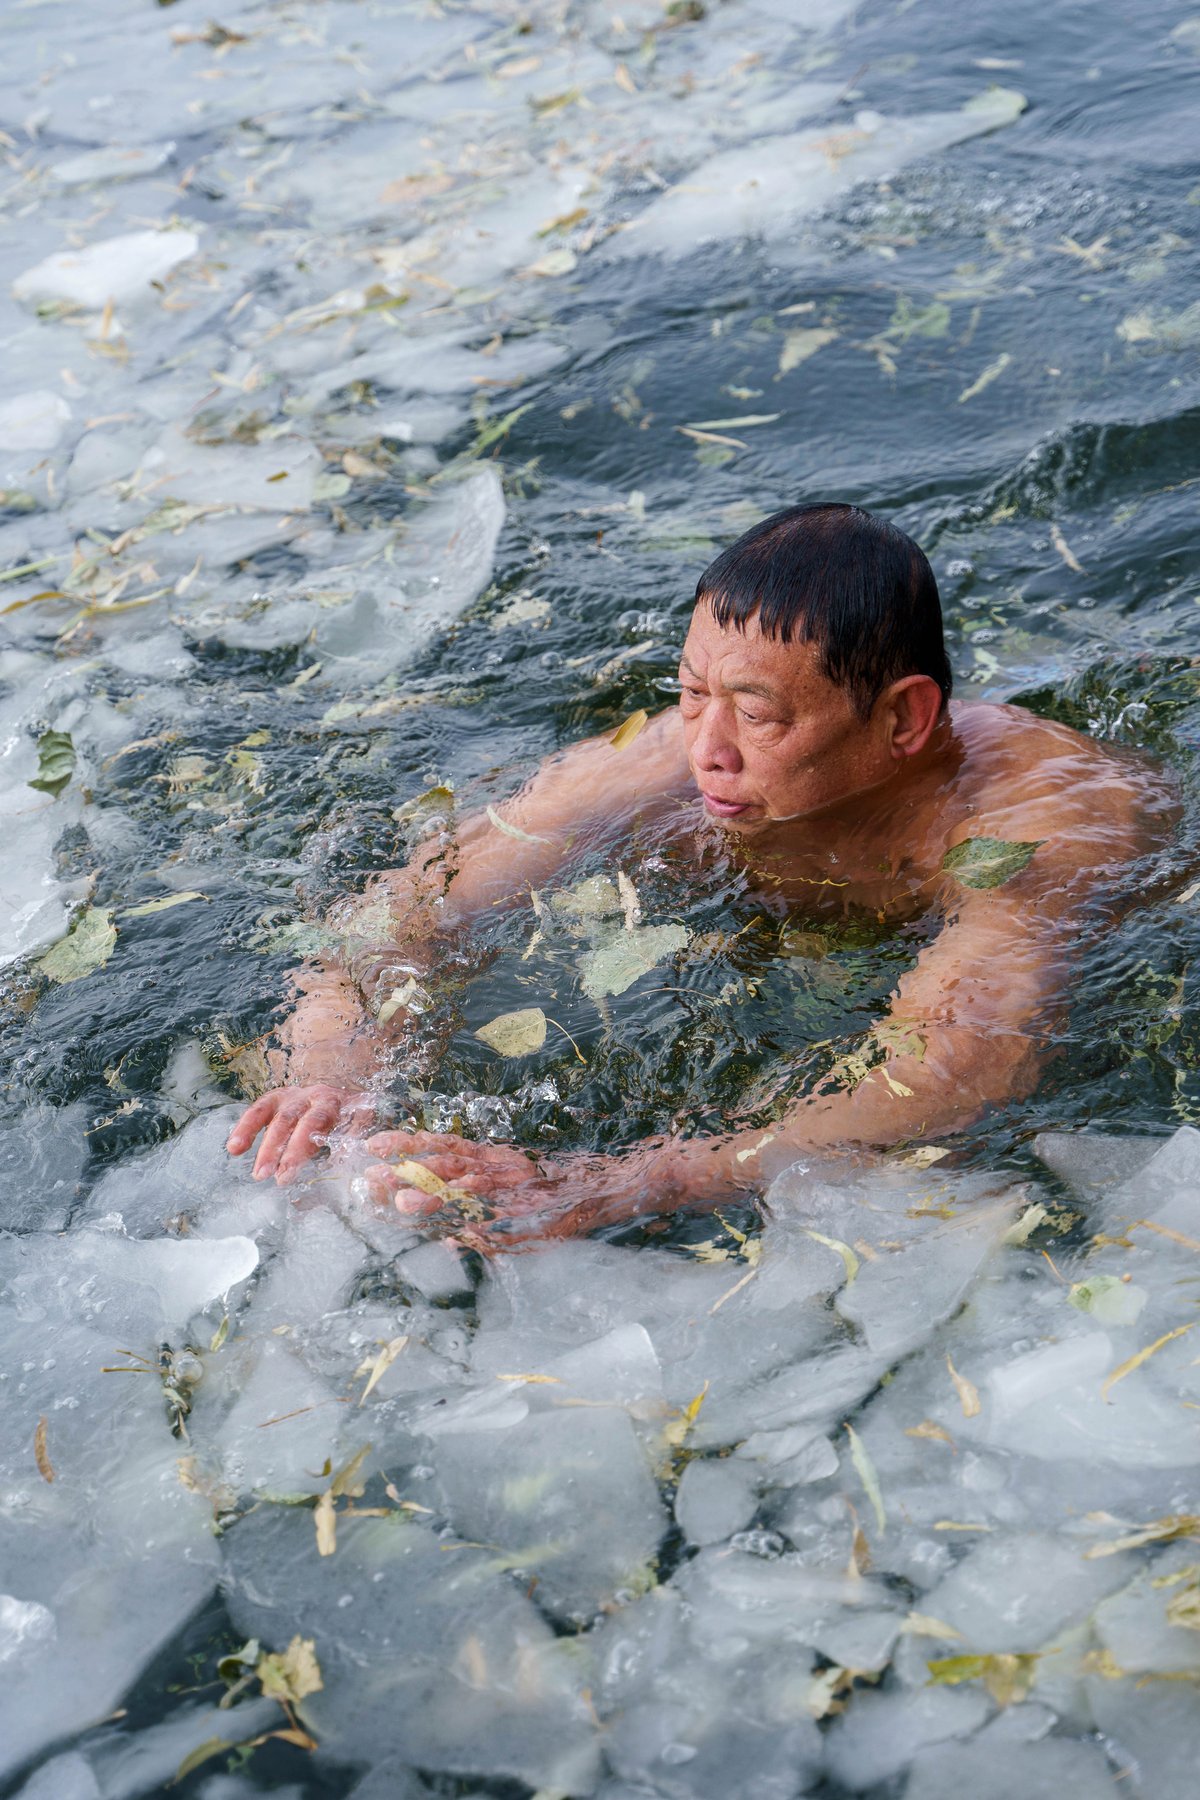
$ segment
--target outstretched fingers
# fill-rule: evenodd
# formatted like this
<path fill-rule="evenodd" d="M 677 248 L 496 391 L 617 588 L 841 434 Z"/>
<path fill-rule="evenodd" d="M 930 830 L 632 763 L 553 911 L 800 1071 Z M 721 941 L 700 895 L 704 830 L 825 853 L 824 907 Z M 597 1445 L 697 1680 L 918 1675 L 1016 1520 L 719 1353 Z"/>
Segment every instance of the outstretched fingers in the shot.
<path fill-rule="evenodd" d="M 280 1100 L 279 1092 L 271 1092 L 259 1098 L 246 1110 L 234 1126 L 227 1140 L 226 1148 L 230 1155 L 241 1155 L 249 1148 L 260 1131 L 274 1116 Z"/>

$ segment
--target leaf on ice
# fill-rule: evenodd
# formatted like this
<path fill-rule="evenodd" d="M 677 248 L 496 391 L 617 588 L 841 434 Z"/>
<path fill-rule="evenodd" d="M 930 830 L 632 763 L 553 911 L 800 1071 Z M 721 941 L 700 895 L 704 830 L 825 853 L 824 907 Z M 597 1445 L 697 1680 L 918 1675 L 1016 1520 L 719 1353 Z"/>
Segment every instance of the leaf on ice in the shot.
<path fill-rule="evenodd" d="M 1104 1324 L 1127 1325 L 1135 1322 L 1150 1296 L 1146 1289 L 1111 1274 L 1098 1274 L 1070 1286 L 1066 1297 L 1069 1303 L 1079 1311 L 1090 1314 Z"/>
<path fill-rule="evenodd" d="M 1092 1546 L 1084 1553 L 1086 1559 L 1095 1560 L 1152 1543 L 1169 1542 L 1179 1538 L 1200 1537 L 1200 1515 L 1179 1514 L 1167 1516 L 1140 1527 L 1116 1539 L 1103 1541 Z"/>
<path fill-rule="evenodd" d="M 123 909 L 123 917 L 140 917 L 149 916 L 169 910 L 192 901 L 209 898 L 204 893 L 194 890 L 189 890 L 163 896 L 154 900 Z"/>
<path fill-rule="evenodd" d="M 918 1425 L 905 1429 L 905 1435 L 916 1438 L 940 1441 L 955 1449 L 954 1440 L 948 1432 L 934 1421 L 926 1419 L 921 1421 Z"/>
<path fill-rule="evenodd" d="M 105 965 L 117 941 L 117 932 L 111 908 L 89 908 L 68 934 L 51 947 L 36 965 L 50 980 L 63 984 L 79 980 Z"/>
<path fill-rule="evenodd" d="M 69 783 L 76 765 L 76 754 L 71 734 L 49 729 L 38 738 L 38 775 L 27 783 L 30 788 L 47 793 L 56 798 Z"/>
<path fill-rule="evenodd" d="M 953 875 L 961 885 L 978 890 L 992 889 L 1005 883 L 1028 865 L 1036 851 L 1045 840 L 1023 841 L 1009 841 L 986 837 L 967 839 L 951 848 L 943 858 L 941 866 L 943 871 Z"/>
<path fill-rule="evenodd" d="M 314 1511 L 314 1522 L 318 1555 L 322 1557 L 332 1556 L 336 1551 L 337 1525 L 336 1512 L 331 1494 L 327 1491 L 319 1496 Z"/>
<path fill-rule="evenodd" d="M 981 1402 L 978 1390 L 974 1384 L 956 1370 L 948 1353 L 946 1364 L 961 1405 L 964 1417 L 969 1418 L 977 1416 L 981 1411 Z"/>
<path fill-rule="evenodd" d="M 785 337 L 780 357 L 778 373 L 781 377 L 809 359 L 838 337 L 837 331 L 830 328 L 810 327 L 788 332 Z"/>
<path fill-rule="evenodd" d="M 337 1497 L 348 1496 L 354 1498 L 362 1497 L 366 1483 L 360 1479 L 362 1468 L 372 1448 L 372 1444 L 368 1442 L 334 1473 L 330 1483 L 329 1492 L 331 1496 Z"/>
<path fill-rule="evenodd" d="M 492 825 L 504 835 L 520 841 L 547 845 L 550 841 L 544 837 L 529 833 L 503 819 L 494 807 L 490 805 L 486 808 L 486 815 Z"/>
<path fill-rule="evenodd" d="M 1049 1210 L 1043 1203 L 1035 1202 L 1028 1207 L 1007 1231 L 1001 1241 L 1007 1246 L 1022 1247 L 1049 1216 Z"/>
<path fill-rule="evenodd" d="M 649 715 L 644 709 L 639 709 L 627 717 L 616 730 L 609 739 L 610 745 L 617 750 L 622 750 L 632 743 L 648 723 Z"/>
<path fill-rule="evenodd" d="M 703 421 L 692 422 L 690 426 L 691 430 L 715 431 L 758 426 L 775 422 L 782 416 L 778 412 L 770 414 L 747 415 Z"/>
<path fill-rule="evenodd" d="M 960 1639 L 962 1635 L 958 1630 L 933 1616 L 910 1610 L 900 1628 L 903 1635 L 921 1636 L 952 1641 Z"/>
<path fill-rule="evenodd" d="M 957 1685 L 967 1681 L 980 1680 L 1000 1708 L 1025 1700 L 1033 1686 L 1039 1655 L 1033 1654 L 998 1653 L 987 1655 L 961 1655 L 927 1662 L 931 1685 Z"/>
<path fill-rule="evenodd" d="M 476 1031 L 474 1036 L 502 1056 L 519 1057 L 531 1054 L 541 1049 L 546 1041 L 547 1017 L 539 1007 L 516 1010 L 499 1015 Z"/>
<path fill-rule="evenodd" d="M 389 1341 L 369 1364 L 369 1376 L 358 1403 L 361 1407 L 388 1368 L 409 1342 L 409 1334 L 404 1334 Z"/>
<path fill-rule="evenodd" d="M 34 1441 L 34 1454 L 39 1474 L 46 1483 L 51 1484 L 55 1481 L 55 1473 L 49 1457 L 47 1445 L 47 1421 L 45 1416 L 40 1416 L 36 1427 Z"/>
<path fill-rule="evenodd" d="M 876 1470 L 855 1429 L 846 1422 L 845 1428 L 850 1444 L 852 1461 L 875 1515 L 878 1528 L 881 1533 L 887 1529 L 887 1515 Z"/>
<path fill-rule="evenodd" d="M 284 1652 L 261 1656 L 255 1671 L 261 1682 L 264 1696 L 294 1705 L 323 1687 L 323 1681 L 315 1649 L 315 1640 L 294 1636 Z"/>
<path fill-rule="evenodd" d="M 860 1268 L 860 1260 L 853 1250 L 843 1241 L 825 1235 L 811 1228 L 805 1228 L 806 1235 L 839 1255 L 845 1264 L 847 1287 L 853 1282 Z"/>
<path fill-rule="evenodd" d="M 1101 1398 L 1109 1404 L 1109 1395 L 1112 1387 L 1146 1362 L 1168 1343 L 1191 1331 L 1200 1321 L 1194 1320 L 1166 1333 L 1128 1358 L 1106 1377 L 1101 1386 Z"/>
<path fill-rule="evenodd" d="M 549 250 L 523 271 L 527 275 L 545 278 L 559 278 L 572 272 L 577 266 L 578 258 L 575 251 L 565 246 Z"/>
<path fill-rule="evenodd" d="M 590 951 L 579 962 L 582 990 L 593 1000 L 620 995 L 663 960 L 683 949 L 689 940 L 689 932 L 681 925 L 670 924 L 622 931 Z"/>

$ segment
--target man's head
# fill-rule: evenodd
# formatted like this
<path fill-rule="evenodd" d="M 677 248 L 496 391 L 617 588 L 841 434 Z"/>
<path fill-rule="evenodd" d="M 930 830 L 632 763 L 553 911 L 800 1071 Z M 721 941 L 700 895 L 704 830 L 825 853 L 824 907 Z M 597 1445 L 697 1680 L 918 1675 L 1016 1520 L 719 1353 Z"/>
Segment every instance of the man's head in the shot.
<path fill-rule="evenodd" d="M 692 771 L 711 812 L 742 831 L 775 820 L 820 814 L 887 780 L 926 747 L 950 696 L 952 677 L 945 651 L 937 585 L 926 557 L 904 533 L 854 506 L 828 504 L 786 509 L 761 522 L 716 559 L 702 575 L 681 667 L 681 708 Z"/>

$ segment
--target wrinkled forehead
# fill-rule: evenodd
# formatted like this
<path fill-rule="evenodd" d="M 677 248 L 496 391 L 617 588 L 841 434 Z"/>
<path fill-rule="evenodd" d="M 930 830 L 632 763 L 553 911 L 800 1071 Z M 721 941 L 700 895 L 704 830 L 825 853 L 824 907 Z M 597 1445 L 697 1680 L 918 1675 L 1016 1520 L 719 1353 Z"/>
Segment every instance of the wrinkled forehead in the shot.
<path fill-rule="evenodd" d="M 718 624 L 706 602 L 700 602 L 694 610 L 681 656 L 681 669 L 710 684 L 732 689 L 749 682 L 787 696 L 831 686 L 820 668 L 820 652 L 814 642 L 785 642 L 762 635 L 756 616 L 750 618 L 743 629 Z"/>

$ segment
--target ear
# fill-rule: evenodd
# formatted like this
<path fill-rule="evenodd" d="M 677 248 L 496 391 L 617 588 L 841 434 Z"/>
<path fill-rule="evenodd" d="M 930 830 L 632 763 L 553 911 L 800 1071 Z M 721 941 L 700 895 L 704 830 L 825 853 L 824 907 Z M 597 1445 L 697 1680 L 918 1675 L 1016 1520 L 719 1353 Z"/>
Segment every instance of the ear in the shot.
<path fill-rule="evenodd" d="M 941 716 L 943 700 L 941 691 L 936 681 L 925 675 L 912 675 L 891 683 L 878 702 L 891 757 L 898 761 L 917 754 L 925 748 Z"/>

